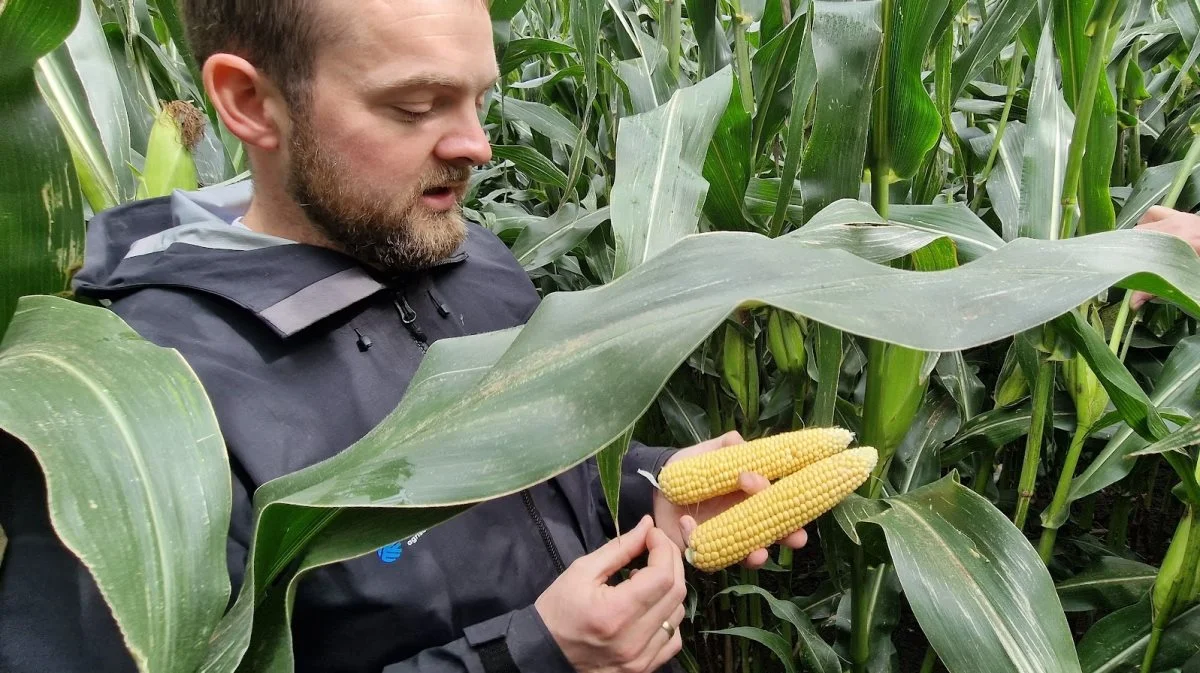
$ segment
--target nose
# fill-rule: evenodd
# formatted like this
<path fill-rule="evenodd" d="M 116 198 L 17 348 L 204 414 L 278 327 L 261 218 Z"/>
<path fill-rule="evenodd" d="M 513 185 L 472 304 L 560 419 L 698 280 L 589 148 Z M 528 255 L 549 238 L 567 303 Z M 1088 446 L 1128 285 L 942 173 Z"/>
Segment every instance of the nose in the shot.
<path fill-rule="evenodd" d="M 472 106 L 456 117 L 454 125 L 442 138 L 434 150 L 439 159 L 448 164 L 459 166 L 474 166 L 488 163 L 492 157 L 490 141 L 480 122 L 478 112 Z"/>

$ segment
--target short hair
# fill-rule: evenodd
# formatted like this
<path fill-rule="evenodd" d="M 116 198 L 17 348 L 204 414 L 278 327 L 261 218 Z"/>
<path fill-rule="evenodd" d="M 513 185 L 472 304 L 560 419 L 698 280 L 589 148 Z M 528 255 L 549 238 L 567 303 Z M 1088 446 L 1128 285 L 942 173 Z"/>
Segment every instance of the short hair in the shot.
<path fill-rule="evenodd" d="M 262 71 L 277 84 L 290 104 L 301 105 L 307 99 L 308 83 L 312 75 L 316 50 L 319 46 L 316 30 L 318 19 L 314 0 L 182 0 L 183 14 L 189 42 L 200 65 L 215 53 L 232 53 L 244 58 Z"/>

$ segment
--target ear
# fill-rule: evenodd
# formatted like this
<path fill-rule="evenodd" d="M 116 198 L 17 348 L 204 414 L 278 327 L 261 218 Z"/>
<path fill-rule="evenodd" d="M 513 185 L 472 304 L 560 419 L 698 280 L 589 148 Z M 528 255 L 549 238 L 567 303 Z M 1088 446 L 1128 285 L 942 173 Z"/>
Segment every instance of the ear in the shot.
<path fill-rule="evenodd" d="M 228 53 L 219 53 L 212 56 L 205 62 L 203 70 L 204 84 L 219 115 L 232 134 L 248 145 L 272 152 L 281 146 L 286 130 L 287 119 L 286 106 L 278 88 L 256 68 L 243 58 Z"/>

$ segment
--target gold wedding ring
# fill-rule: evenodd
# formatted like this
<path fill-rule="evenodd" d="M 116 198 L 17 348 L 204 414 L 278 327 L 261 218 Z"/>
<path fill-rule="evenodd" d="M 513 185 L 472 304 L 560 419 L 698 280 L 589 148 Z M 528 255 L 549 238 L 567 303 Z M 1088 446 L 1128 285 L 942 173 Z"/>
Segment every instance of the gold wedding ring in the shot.
<path fill-rule="evenodd" d="M 669 638 L 673 637 L 675 633 L 675 626 L 671 625 L 669 621 L 664 621 L 661 626 L 668 634 Z"/>

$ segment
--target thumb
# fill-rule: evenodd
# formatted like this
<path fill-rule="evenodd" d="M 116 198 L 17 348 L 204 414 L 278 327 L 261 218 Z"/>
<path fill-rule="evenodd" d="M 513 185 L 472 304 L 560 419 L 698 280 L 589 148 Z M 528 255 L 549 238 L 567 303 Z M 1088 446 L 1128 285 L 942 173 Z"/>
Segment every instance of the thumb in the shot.
<path fill-rule="evenodd" d="M 591 577 L 602 582 L 621 569 L 646 550 L 648 533 L 654 528 L 653 519 L 648 515 L 643 517 L 636 527 L 620 535 L 581 559 L 584 571 Z"/>

